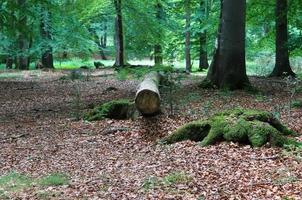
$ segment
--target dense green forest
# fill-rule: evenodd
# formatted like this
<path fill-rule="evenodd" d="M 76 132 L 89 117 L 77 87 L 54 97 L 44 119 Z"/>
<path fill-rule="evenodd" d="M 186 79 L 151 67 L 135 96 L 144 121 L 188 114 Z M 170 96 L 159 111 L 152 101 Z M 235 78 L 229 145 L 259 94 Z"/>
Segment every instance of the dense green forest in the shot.
<path fill-rule="evenodd" d="M 132 0 L 126 1 L 100 0 L 52 1 L 19 0 L 21 1 L 2 1 L 0 5 L 1 12 L 0 16 L 1 34 L 0 52 L 2 67 L 21 69 L 32 69 L 40 64 L 47 68 L 57 68 L 80 67 L 81 62 L 97 59 L 107 60 L 112 62 L 103 62 L 107 65 L 113 65 L 113 60 L 119 65 L 125 65 L 134 60 L 146 61 L 150 65 L 154 63 L 172 65 L 194 71 L 206 69 L 214 56 L 215 44 L 218 45 L 219 21 L 222 6 L 220 1 L 210 0 L 199 1 L 191 0 L 182 1 L 176 0 L 163 1 L 157 0 L 149 1 L 140 1 Z M 301 29 L 302 24 L 301 3 L 297 0 L 290 0 L 287 5 L 281 5 L 283 1 L 268 0 L 262 1 L 250 0 L 241 8 L 235 7 L 233 12 L 242 12 L 246 26 L 245 31 L 245 50 L 248 74 L 266 75 L 273 71 L 276 52 L 276 37 L 279 20 L 281 24 L 279 28 L 287 32 L 288 36 L 282 44 L 287 47 L 291 62 L 291 67 L 296 71 L 300 70 L 302 42 Z M 76 60 L 76 66 L 68 66 L 68 63 L 60 63 L 69 60 Z M 276 13 L 278 2 L 280 11 Z M 231 1 L 224 4 L 233 4 Z M 119 61 L 121 55 L 123 61 Z"/>
<path fill-rule="evenodd" d="M 177 199 L 181 200 L 256 199 L 298 200 L 302 198 L 302 15 L 302 0 L 0 0 L 0 199 L 98 199 L 109 200 L 132 199 L 143 200 Z"/>

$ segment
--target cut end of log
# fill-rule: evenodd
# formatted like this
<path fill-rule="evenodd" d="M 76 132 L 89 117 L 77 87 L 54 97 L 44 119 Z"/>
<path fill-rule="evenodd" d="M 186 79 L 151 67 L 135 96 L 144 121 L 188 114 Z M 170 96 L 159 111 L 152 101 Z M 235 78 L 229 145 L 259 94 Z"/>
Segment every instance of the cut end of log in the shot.
<path fill-rule="evenodd" d="M 147 116 L 149 115 L 153 115 L 160 112 L 160 98 L 159 94 L 153 91 L 149 90 L 141 90 L 137 95 L 135 102 L 137 108 L 142 114 Z"/>
<path fill-rule="evenodd" d="M 143 116 L 152 116 L 158 114 L 160 111 L 160 94 L 158 88 L 158 87 L 160 80 L 160 75 L 156 72 L 149 72 L 145 77 L 138 90 L 136 94 L 135 102 L 136 108 L 140 111 Z"/>

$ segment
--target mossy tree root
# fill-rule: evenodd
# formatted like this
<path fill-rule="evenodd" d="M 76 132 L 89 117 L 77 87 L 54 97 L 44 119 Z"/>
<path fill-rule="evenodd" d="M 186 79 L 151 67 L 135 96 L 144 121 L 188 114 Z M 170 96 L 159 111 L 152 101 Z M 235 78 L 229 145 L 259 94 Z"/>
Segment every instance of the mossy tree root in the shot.
<path fill-rule="evenodd" d="M 292 145 L 299 146 L 302 144 L 287 136 L 294 136 L 298 135 L 283 125 L 270 113 L 262 111 L 235 109 L 216 114 L 208 120 L 202 121 L 194 121 L 183 126 L 178 129 L 173 133 L 162 140 L 163 143 L 170 144 L 186 140 L 200 141 L 202 146 L 211 145 L 223 140 L 231 142 L 236 142 L 244 144 L 249 144 L 254 147 L 260 147 L 268 143 L 272 146 L 282 147 L 286 145 Z"/>
<path fill-rule="evenodd" d="M 136 110 L 135 107 L 134 103 L 126 99 L 121 99 L 119 100 L 115 100 L 108 102 L 96 107 L 96 108 L 84 115 L 84 119 L 88 121 L 93 121 L 102 120 L 106 118 L 113 119 L 119 119 L 119 120 L 132 118 Z"/>

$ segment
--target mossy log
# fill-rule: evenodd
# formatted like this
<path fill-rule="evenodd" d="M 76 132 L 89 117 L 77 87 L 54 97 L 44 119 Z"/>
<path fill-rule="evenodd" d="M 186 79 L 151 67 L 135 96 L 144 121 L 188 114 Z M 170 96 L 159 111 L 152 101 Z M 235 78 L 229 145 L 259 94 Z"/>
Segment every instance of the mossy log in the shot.
<path fill-rule="evenodd" d="M 300 146 L 301 144 L 289 136 L 298 136 L 295 132 L 290 130 L 279 122 L 272 114 L 267 112 L 254 110 L 246 110 L 236 109 L 234 110 L 226 111 L 215 115 L 207 120 L 203 121 L 194 121 L 183 126 L 178 129 L 173 133 L 162 140 L 163 143 L 170 144 L 186 140 L 190 140 L 198 142 L 200 141 L 202 146 L 211 145 L 223 140 L 231 142 L 236 142 L 244 144 L 249 144 L 254 147 L 260 147 L 268 143 L 272 146 L 282 147 L 286 145 L 291 145 Z"/>
<path fill-rule="evenodd" d="M 136 109 L 135 108 L 134 103 L 133 103 L 128 100 L 124 99 L 119 99 L 121 100 L 114 100 L 103 104 L 97 107 L 90 112 L 86 114 L 85 113 L 84 119 L 88 121 L 93 121 L 102 120 L 106 118 L 113 119 L 117 119 L 121 120 L 126 119 L 130 119 L 134 114 Z"/>
<path fill-rule="evenodd" d="M 149 73 L 144 77 L 144 78 L 139 87 L 136 94 L 135 101 L 136 108 L 140 111 L 142 115 L 146 116 L 158 114 L 160 110 L 160 95 L 158 87 L 159 87 L 161 77 L 159 73 L 154 71 Z"/>

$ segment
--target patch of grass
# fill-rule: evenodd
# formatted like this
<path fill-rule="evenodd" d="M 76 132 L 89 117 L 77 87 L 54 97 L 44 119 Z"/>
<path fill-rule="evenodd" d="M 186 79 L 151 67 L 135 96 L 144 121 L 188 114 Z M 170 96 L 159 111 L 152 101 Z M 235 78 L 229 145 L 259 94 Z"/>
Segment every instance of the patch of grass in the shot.
<path fill-rule="evenodd" d="M 290 145 L 286 145 L 284 150 L 282 151 L 282 155 L 284 155 L 284 156 L 293 158 L 299 162 L 301 162 L 302 160 L 302 147 L 300 146 L 296 147 L 298 146 Z"/>
<path fill-rule="evenodd" d="M 67 185 L 69 182 L 68 176 L 66 174 L 58 173 L 54 173 L 52 174 L 51 174 L 45 177 L 41 178 L 38 182 L 39 185 L 44 186 L 56 186 Z"/>
<path fill-rule="evenodd" d="M 10 192 L 18 191 L 31 186 L 33 183 L 33 179 L 26 175 L 17 173 L 16 172 L 12 172 L 0 177 L 0 191 L 3 191 L 2 193 L 6 192 L 4 191 Z"/>
<path fill-rule="evenodd" d="M 0 79 L 9 79 L 7 78 L 11 79 L 15 79 L 22 78 L 22 74 L 17 72 L 13 73 L 9 72 L 5 73 L 0 73 Z"/>
<path fill-rule="evenodd" d="M 162 187 L 173 186 L 177 184 L 185 184 L 191 181 L 192 179 L 189 175 L 184 172 L 176 171 L 178 172 L 172 172 L 162 178 L 155 177 L 153 176 L 146 178 L 144 182 L 143 181 L 143 186 L 142 186 L 145 191 L 147 191 L 155 189 L 157 187 Z"/>
<path fill-rule="evenodd" d="M 157 186 L 160 185 L 160 181 L 157 177 L 151 176 L 152 177 L 148 177 L 147 180 L 146 178 L 143 184 L 143 187 L 145 191 L 148 191 L 153 189 Z"/>
<path fill-rule="evenodd" d="M 163 182 L 164 184 L 169 186 L 182 183 L 186 183 L 190 181 L 191 179 L 192 178 L 188 176 L 188 175 L 183 172 L 174 172 L 169 174 L 163 178 Z"/>

